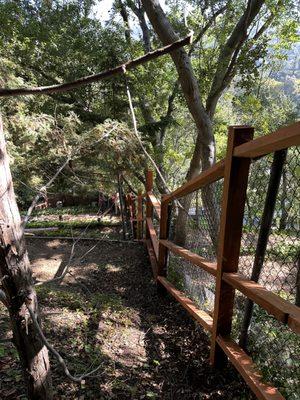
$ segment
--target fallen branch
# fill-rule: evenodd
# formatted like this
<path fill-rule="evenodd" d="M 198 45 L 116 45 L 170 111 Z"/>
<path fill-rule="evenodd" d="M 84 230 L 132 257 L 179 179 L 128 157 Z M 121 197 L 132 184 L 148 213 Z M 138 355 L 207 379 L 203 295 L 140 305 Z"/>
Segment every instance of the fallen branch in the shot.
<path fill-rule="evenodd" d="M 123 64 L 111 69 L 95 74 L 83 77 L 71 82 L 47 86 L 28 88 L 0 88 L 0 97 L 16 96 L 23 95 L 30 95 L 49 94 L 68 91 L 94 82 L 97 82 L 112 76 L 124 73 L 124 67 L 129 70 L 173 51 L 192 42 L 192 34 L 182 39 L 176 41 L 171 44 L 148 53 L 145 55 L 136 59 L 128 61 Z"/>
<path fill-rule="evenodd" d="M 73 157 L 79 152 L 82 147 L 83 146 L 79 146 L 73 153 L 68 156 L 66 160 L 59 168 L 49 181 L 38 190 L 36 195 L 33 200 L 28 210 L 26 215 L 23 220 L 22 224 L 23 232 L 25 228 L 25 227 L 28 222 L 29 218 L 37 204 L 37 203 L 40 198 L 52 184 L 54 181 L 69 163 L 72 158 Z M 116 128 L 114 126 L 110 131 L 106 132 L 101 138 L 96 140 L 93 144 L 94 145 L 100 142 L 109 136 L 111 132 Z"/>
<path fill-rule="evenodd" d="M 69 379 L 77 383 L 82 383 L 83 380 L 96 372 L 100 369 L 101 365 L 89 372 L 81 375 L 77 377 L 72 375 L 69 370 L 64 360 L 57 350 L 52 346 L 50 344 L 44 335 L 33 311 L 31 307 L 30 303 L 26 305 L 29 313 L 35 328 L 39 335 L 42 342 L 50 352 L 54 355 L 58 362 L 61 366 L 62 367 L 65 374 Z"/>
<path fill-rule="evenodd" d="M 40 188 L 37 194 L 34 198 L 28 210 L 26 215 L 23 220 L 22 225 L 23 231 L 37 203 L 42 195 L 46 192 L 47 188 L 51 186 L 51 185 L 57 177 L 68 164 L 71 158 L 67 157 L 66 161 L 63 163 L 52 177 L 45 185 Z"/>
<path fill-rule="evenodd" d="M 79 258 L 77 256 L 77 259 L 73 260 L 75 249 L 76 244 L 81 240 L 84 238 L 82 237 L 86 232 L 89 227 L 92 223 L 92 221 L 90 221 L 88 225 L 84 228 L 78 237 L 75 237 L 77 238 L 72 237 L 73 243 L 71 248 L 71 252 L 67 263 L 64 267 L 60 274 L 49 280 L 45 281 L 37 282 L 34 286 L 39 286 L 56 282 L 60 282 L 61 283 L 64 278 L 69 272 L 70 275 L 69 269 L 72 264 L 72 262 L 78 262 L 97 246 L 97 244 L 94 245 Z M 113 206 L 112 204 L 111 206 L 100 215 L 99 215 L 100 209 L 99 209 L 97 214 L 98 214 L 101 220 L 112 208 Z M 101 241 L 102 238 L 98 240 Z"/>

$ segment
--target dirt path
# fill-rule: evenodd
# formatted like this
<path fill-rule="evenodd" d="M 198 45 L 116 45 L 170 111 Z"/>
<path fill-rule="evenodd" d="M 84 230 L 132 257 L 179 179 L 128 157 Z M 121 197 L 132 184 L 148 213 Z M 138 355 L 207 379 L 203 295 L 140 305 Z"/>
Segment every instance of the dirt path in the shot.
<path fill-rule="evenodd" d="M 38 289 L 44 323 L 44 328 L 49 339 L 65 358 L 73 373 L 80 373 L 101 364 L 97 377 L 89 380 L 81 387 L 64 379 L 56 362 L 52 360 L 54 375 L 55 399 L 178 399 L 182 400 L 195 399 L 252 399 L 249 391 L 231 366 L 222 373 L 213 370 L 208 364 L 209 350 L 209 338 L 187 315 L 183 309 L 170 298 L 158 296 L 144 248 L 138 244 L 109 243 L 101 242 L 81 260 L 78 259 L 93 246 L 94 242 L 79 244 L 75 256 L 76 260 L 71 270 L 76 280 L 69 276 L 62 286 L 43 286 Z M 41 280 L 52 278 L 60 265 L 68 261 L 71 247 L 70 243 L 51 240 L 32 240 L 28 240 L 29 251 L 36 279 Z M 0 398 L 9 399 L 25 399 L 20 372 L 13 348 L 5 348 L 0 367 Z M 1 308 L 1 327 L 7 336 L 7 318 Z"/>

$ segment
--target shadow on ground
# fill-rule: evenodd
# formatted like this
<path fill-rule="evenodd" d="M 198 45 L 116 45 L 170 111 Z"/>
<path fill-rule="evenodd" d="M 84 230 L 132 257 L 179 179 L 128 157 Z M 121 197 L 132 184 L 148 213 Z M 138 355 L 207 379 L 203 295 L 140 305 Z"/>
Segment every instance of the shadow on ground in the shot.
<path fill-rule="evenodd" d="M 62 285 L 40 286 L 38 290 L 46 334 L 50 341 L 66 360 L 73 374 L 80 374 L 101 364 L 96 377 L 89 379 L 81 386 L 69 381 L 64 378 L 56 361 L 52 359 L 55 399 L 178 399 L 182 400 L 197 399 L 252 399 L 251 394 L 231 365 L 221 372 L 212 369 L 209 364 L 209 338 L 188 316 L 181 306 L 167 296 L 159 295 L 151 275 L 151 270 L 145 249 L 139 244 L 114 243 L 100 242 L 88 253 L 95 242 L 84 242 L 76 247 L 75 261 L 72 265 L 71 270 L 73 277 L 68 276 Z M 36 279 L 46 279 L 54 276 L 59 266 L 68 262 L 72 244 L 50 240 L 32 240 L 27 243 Z M 21 376 L 14 351 L 7 347 L 4 351 L 5 367 L 0 372 L 1 382 L 0 391 L 2 398 L 13 399 L 25 399 Z M 7 331 L 7 318 L 3 316 L 2 321 L 3 332 Z M 14 393 L 11 389 L 13 380 Z M 14 374 L 8 374 L 13 370 Z"/>

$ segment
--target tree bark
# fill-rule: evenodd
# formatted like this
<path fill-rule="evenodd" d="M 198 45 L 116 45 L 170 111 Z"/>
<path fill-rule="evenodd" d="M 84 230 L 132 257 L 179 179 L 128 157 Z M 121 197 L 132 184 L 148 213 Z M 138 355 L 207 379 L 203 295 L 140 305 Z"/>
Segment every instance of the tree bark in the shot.
<path fill-rule="evenodd" d="M 198 131 L 193 155 L 187 176 L 187 179 L 191 179 L 200 173 L 200 167 L 203 171 L 215 163 L 215 144 L 212 126 L 212 122 L 214 115 L 217 103 L 221 95 L 231 82 L 236 72 L 236 66 L 238 55 L 248 36 L 248 29 L 261 9 L 264 4 L 265 0 L 248 0 L 246 8 L 234 27 L 225 44 L 220 50 L 220 54 L 205 108 L 201 99 L 201 94 L 188 54 L 181 48 L 170 53 L 178 72 L 180 84 L 190 112 L 195 122 Z M 148 17 L 161 41 L 165 44 L 172 42 L 178 38 L 162 9 L 159 4 L 159 0 L 142 0 L 143 5 Z M 218 234 L 218 216 L 213 199 L 215 198 L 215 189 L 213 184 L 201 191 L 203 204 L 212 222 L 210 229 L 210 235 L 213 242 L 215 241 Z M 186 226 L 187 213 L 183 210 L 179 210 L 177 225 L 177 229 L 178 245 L 184 239 Z M 189 199 L 184 200 L 186 210 L 189 208 Z"/>
<path fill-rule="evenodd" d="M 0 190 L 1 194 L 0 209 L 0 236 L 1 240 L 0 255 L 0 273 L 3 289 L 5 293 L 8 304 L 8 308 L 13 334 L 13 340 L 18 352 L 22 366 L 25 382 L 27 386 L 28 398 L 34 400 L 50 400 L 53 398 L 52 389 L 52 381 L 48 355 L 48 351 L 42 343 L 38 334 L 35 329 L 29 316 L 26 304 L 30 304 L 38 320 L 40 320 L 36 293 L 33 284 L 32 273 L 25 244 L 20 215 L 16 201 L 6 148 L 1 119 L 0 120 Z"/>
<path fill-rule="evenodd" d="M 189 109 L 192 115 L 198 130 L 195 153 L 192 159 L 188 178 L 190 179 L 199 173 L 200 167 L 200 158 L 203 163 L 202 169 L 206 169 L 215 162 L 215 145 L 211 121 L 202 103 L 198 83 L 194 74 L 190 60 L 188 55 L 182 47 L 170 53 L 177 70 L 181 87 Z M 168 44 L 179 39 L 161 8 L 158 0 L 143 0 L 142 2 L 150 21 L 163 44 Z"/>
<path fill-rule="evenodd" d="M 126 6 L 122 1 L 123 0 L 119 0 L 116 2 L 116 6 L 119 10 L 121 16 L 124 22 L 125 33 L 125 38 L 128 44 L 132 43 L 131 42 L 130 30 L 129 19 L 127 11 Z"/>
<path fill-rule="evenodd" d="M 151 44 L 150 31 L 149 31 L 145 17 L 145 12 L 140 2 L 140 0 L 138 0 L 137 5 L 135 4 L 134 0 L 127 0 L 127 3 L 138 19 L 142 33 L 143 42 L 145 54 L 151 51 Z"/>
<path fill-rule="evenodd" d="M 187 175 L 187 180 L 191 179 L 198 175 L 201 169 L 204 170 L 215 164 L 215 143 L 211 120 L 203 105 L 201 98 L 200 90 L 188 55 L 183 48 L 181 48 L 170 53 L 177 70 L 181 87 L 187 103 L 188 108 L 195 122 L 197 129 L 197 133 L 196 144 Z M 178 38 L 162 9 L 158 0 L 143 0 L 142 2 L 150 21 L 163 44 L 167 44 L 172 42 Z M 183 202 L 183 209 L 179 209 L 178 217 L 176 223 L 176 227 L 175 240 L 177 244 L 184 245 L 186 236 L 188 210 L 190 206 L 191 196 L 186 196 Z M 212 216 L 215 212 L 209 199 L 213 186 L 202 191 L 203 195 L 203 206 L 208 209 Z M 215 216 L 213 220 L 218 220 Z M 214 231 L 219 228 L 214 227 Z M 215 232 L 211 234 L 215 237 Z"/>

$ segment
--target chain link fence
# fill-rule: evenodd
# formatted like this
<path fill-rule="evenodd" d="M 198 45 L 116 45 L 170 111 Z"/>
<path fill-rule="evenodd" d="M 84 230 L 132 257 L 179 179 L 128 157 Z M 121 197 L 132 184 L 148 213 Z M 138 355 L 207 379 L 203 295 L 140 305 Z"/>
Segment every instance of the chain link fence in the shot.
<path fill-rule="evenodd" d="M 173 204 L 170 234 L 170 240 L 179 240 L 184 236 L 184 243 L 180 243 L 184 247 L 210 261 L 216 261 L 217 251 L 217 238 L 219 227 L 221 204 L 223 184 L 223 180 L 207 186 L 179 199 Z M 168 272 L 168 278 L 172 282 L 198 304 L 200 308 L 212 315 L 214 304 L 215 278 L 201 268 L 179 257 L 174 254 L 170 253 L 169 257 Z M 182 222 L 178 227 L 178 218 L 182 218 Z"/>
<path fill-rule="evenodd" d="M 300 237 L 299 233 L 300 221 L 300 148 L 293 147 L 288 149 L 282 171 L 272 219 L 271 227 L 257 280 L 264 287 L 288 301 L 299 306 L 300 298 L 300 267 L 299 263 L 300 251 Z M 259 305 L 254 305 L 249 317 L 249 308 L 252 304 L 246 298 L 236 291 L 233 331 L 235 339 L 243 345 L 251 355 L 264 375 L 265 379 L 278 387 L 281 392 L 289 400 L 300 400 L 300 337 L 267 313 Z M 239 272 L 253 280 L 253 268 L 259 244 L 259 239 L 262 226 L 264 205 L 267 201 L 267 190 L 272 170 L 273 156 L 272 154 L 257 160 L 253 161 L 250 168 L 246 205 L 239 263 Z"/>
<path fill-rule="evenodd" d="M 272 173 L 274 154 L 252 161 L 250 169 L 243 225 L 239 263 L 239 272 L 248 278 L 257 281 L 266 288 L 289 302 L 300 306 L 300 239 L 299 235 L 300 219 L 300 149 L 292 146 L 284 156 L 284 161 L 279 176 L 277 192 L 273 189 L 267 195 Z M 263 374 L 265 379 L 275 385 L 288 400 L 300 400 L 300 340 L 298 335 L 269 315 L 259 305 L 254 305 L 236 290 L 233 324 L 233 337 L 251 355 Z M 216 232 L 219 228 L 223 181 L 219 181 L 180 199 L 173 206 L 169 239 L 177 241 L 186 248 L 210 261 L 216 261 L 217 247 Z M 204 310 L 212 316 L 214 304 L 215 278 L 200 268 L 170 252 L 168 266 L 168 278 L 178 288 L 182 290 Z M 270 230 L 266 229 L 268 217 Z M 266 243 L 262 246 L 264 235 Z M 272 213 L 272 201 L 275 207 Z"/>

